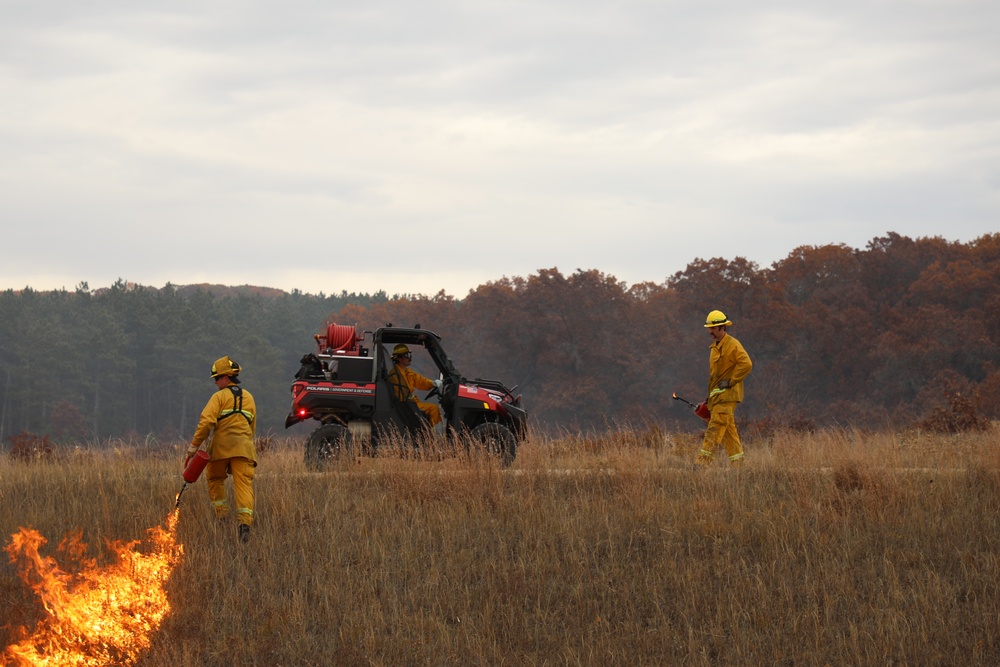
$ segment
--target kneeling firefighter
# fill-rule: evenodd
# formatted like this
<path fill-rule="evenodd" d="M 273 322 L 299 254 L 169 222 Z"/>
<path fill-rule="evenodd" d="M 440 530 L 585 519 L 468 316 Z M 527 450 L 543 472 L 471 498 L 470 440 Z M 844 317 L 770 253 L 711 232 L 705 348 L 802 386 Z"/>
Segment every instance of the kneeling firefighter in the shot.
<path fill-rule="evenodd" d="M 251 394 L 239 386 L 240 364 L 226 356 L 219 359 L 212 365 L 211 376 L 218 390 L 210 398 L 200 416 L 199 422 L 187 452 L 185 466 L 211 435 L 207 450 L 211 458 L 206 469 L 209 496 L 217 517 L 221 520 L 228 516 L 229 510 L 225 486 L 226 476 L 233 476 L 239 539 L 245 543 L 249 538 L 250 528 L 254 520 L 254 500 L 253 481 L 256 464 L 255 440 L 256 418 L 256 406 Z"/>

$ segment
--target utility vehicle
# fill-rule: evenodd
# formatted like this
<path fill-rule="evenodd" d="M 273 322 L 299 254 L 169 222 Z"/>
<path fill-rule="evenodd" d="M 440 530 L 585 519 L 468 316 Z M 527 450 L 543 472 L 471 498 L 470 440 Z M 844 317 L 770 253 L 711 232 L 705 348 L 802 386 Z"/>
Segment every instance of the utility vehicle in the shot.
<path fill-rule="evenodd" d="M 305 444 L 305 464 L 309 470 L 322 471 L 337 459 L 359 455 L 375 455 L 383 444 L 402 442 L 416 450 L 427 443 L 439 440 L 465 448 L 480 447 L 497 456 L 505 467 L 513 462 L 518 446 L 527 436 L 526 412 L 515 386 L 508 389 L 502 382 L 478 378 L 470 380 L 461 375 L 448 357 L 438 335 L 417 325 L 411 328 L 396 327 L 389 324 L 371 331 L 359 331 L 356 326 L 329 324 L 325 333 L 315 335 L 317 352 L 304 355 L 292 386 L 292 408 L 285 421 L 285 428 L 310 419 L 319 422 Z M 397 344 L 405 344 L 412 349 L 423 348 L 437 369 L 442 385 L 429 391 L 424 400 L 438 399 L 444 425 L 443 433 L 435 433 L 424 413 L 411 401 L 400 400 L 390 384 L 389 374 L 393 366 L 391 351 Z"/>

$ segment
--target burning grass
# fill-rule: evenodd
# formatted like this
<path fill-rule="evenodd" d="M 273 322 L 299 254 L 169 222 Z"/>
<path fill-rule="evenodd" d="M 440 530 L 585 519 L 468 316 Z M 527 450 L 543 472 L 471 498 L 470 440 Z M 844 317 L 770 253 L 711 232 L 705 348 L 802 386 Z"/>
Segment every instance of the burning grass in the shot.
<path fill-rule="evenodd" d="M 169 612 L 136 643 L 135 665 L 517 664 L 997 664 L 1000 660 L 1000 443 L 997 429 L 968 436 L 834 432 L 776 434 L 766 442 L 747 442 L 748 468 L 690 470 L 698 439 L 688 435 L 629 429 L 597 437 L 570 435 L 538 439 L 522 449 L 512 469 L 502 470 L 490 459 L 429 451 L 422 457 L 360 458 L 323 474 L 306 473 L 299 452 L 275 442 L 257 472 L 258 515 L 250 545 L 237 543 L 235 524 L 219 524 L 209 511 L 203 480 L 187 489 L 175 535 L 185 554 L 164 585 Z M 7 541 L 25 525 L 53 537 L 82 529 L 81 539 L 106 548 L 90 557 L 95 568 L 112 568 L 118 558 L 107 540 L 136 541 L 164 519 L 180 486 L 180 458 L 165 460 L 102 452 L 42 464 L 0 463 L 0 526 Z M 22 583 L 16 562 L 0 566 L 0 592 L 11 604 L 0 629 L 0 646 L 15 644 L 47 617 L 44 606 Z"/>
<path fill-rule="evenodd" d="M 166 528 L 155 527 L 149 530 L 149 550 L 144 553 L 138 549 L 139 541 L 113 542 L 109 546 L 116 560 L 108 566 L 98 566 L 94 559 L 84 557 L 88 547 L 81 539 L 82 530 L 73 531 L 58 546 L 63 565 L 51 556 L 42 557 L 38 549 L 48 541 L 37 530 L 23 528 L 12 536 L 6 549 L 22 580 L 37 596 L 46 613 L 27 638 L 6 647 L 2 655 L 4 661 L 22 665 L 90 665 L 133 664 L 144 651 L 148 650 L 153 636 L 170 607 L 164 586 L 183 551 L 174 541 L 178 516 L 176 511 L 169 515 Z"/>

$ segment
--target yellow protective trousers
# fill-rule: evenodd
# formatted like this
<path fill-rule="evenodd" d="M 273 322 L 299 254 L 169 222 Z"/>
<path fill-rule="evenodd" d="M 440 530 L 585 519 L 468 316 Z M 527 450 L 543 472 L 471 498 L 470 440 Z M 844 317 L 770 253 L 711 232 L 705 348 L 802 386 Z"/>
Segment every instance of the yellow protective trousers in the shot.
<path fill-rule="evenodd" d="M 255 472 L 255 464 L 245 457 L 234 457 L 214 460 L 207 465 L 206 472 L 209 497 L 218 518 L 222 519 L 228 515 L 229 509 L 225 486 L 226 477 L 231 474 L 234 482 L 234 491 L 237 508 L 236 512 L 238 522 L 249 526 L 253 524 L 254 516 L 254 501 L 253 480 Z"/>
<path fill-rule="evenodd" d="M 711 408 L 710 419 L 704 435 L 702 446 L 698 456 L 698 463 L 708 465 L 713 462 L 716 451 L 720 445 L 724 445 L 731 465 L 740 465 L 743 461 L 744 452 L 735 423 L 734 414 L 737 402 L 721 402 Z"/>
<path fill-rule="evenodd" d="M 432 427 L 441 422 L 441 417 L 440 408 L 434 404 L 416 400 L 415 402 L 418 408 L 425 413 Z"/>

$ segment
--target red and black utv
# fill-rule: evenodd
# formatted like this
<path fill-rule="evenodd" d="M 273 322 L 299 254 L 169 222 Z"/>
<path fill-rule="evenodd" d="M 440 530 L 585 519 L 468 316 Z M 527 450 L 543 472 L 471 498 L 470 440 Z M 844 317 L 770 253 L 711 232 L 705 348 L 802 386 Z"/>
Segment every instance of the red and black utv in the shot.
<path fill-rule="evenodd" d="M 309 470 L 321 471 L 338 458 L 360 454 L 376 454 L 381 442 L 405 442 L 414 448 L 434 437 L 447 438 L 450 443 L 464 443 L 465 447 L 480 446 L 498 457 L 503 465 L 510 465 L 527 433 L 526 413 L 521 404 L 521 398 L 499 381 L 480 379 L 469 380 L 461 376 L 448 357 L 437 334 L 420 328 L 401 328 L 390 325 L 361 333 L 355 326 L 330 324 L 325 333 L 316 335 L 317 353 L 305 355 L 292 387 L 292 409 L 285 421 L 285 427 L 310 419 L 320 422 L 305 444 L 305 463 Z M 442 436 L 435 435 L 425 414 L 411 401 L 400 400 L 390 383 L 389 373 L 392 369 L 391 350 L 398 344 L 424 349 L 438 370 L 441 387 L 430 390 L 424 400 L 436 398 L 440 405 L 445 428 Z"/>

